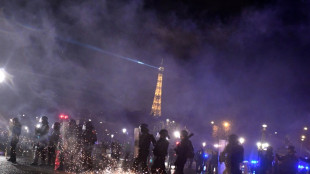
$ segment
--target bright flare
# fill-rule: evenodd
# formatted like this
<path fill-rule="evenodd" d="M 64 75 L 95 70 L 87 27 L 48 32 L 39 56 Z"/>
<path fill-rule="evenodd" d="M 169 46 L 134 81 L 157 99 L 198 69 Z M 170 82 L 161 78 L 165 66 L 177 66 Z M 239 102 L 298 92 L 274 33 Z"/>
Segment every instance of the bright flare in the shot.
<path fill-rule="evenodd" d="M 123 128 L 122 131 L 124 134 L 128 131 L 127 130 L 126 128 Z"/>
<path fill-rule="evenodd" d="M 1 68 L 0 71 L 0 83 L 3 83 L 4 82 L 6 78 L 6 74 L 4 69 Z"/>
<path fill-rule="evenodd" d="M 239 139 L 240 144 L 243 144 L 245 142 L 245 138 L 241 137 Z"/>
<path fill-rule="evenodd" d="M 204 148 L 206 146 L 206 142 L 203 142 L 202 145 Z"/>
<path fill-rule="evenodd" d="M 228 122 L 223 122 L 223 126 L 226 128 L 228 128 L 230 125 L 230 123 Z"/>
<path fill-rule="evenodd" d="M 267 128 L 267 124 L 263 124 L 262 126 L 263 128 Z"/>
<path fill-rule="evenodd" d="M 175 138 L 180 138 L 180 132 L 179 131 L 175 131 L 174 134 Z"/>

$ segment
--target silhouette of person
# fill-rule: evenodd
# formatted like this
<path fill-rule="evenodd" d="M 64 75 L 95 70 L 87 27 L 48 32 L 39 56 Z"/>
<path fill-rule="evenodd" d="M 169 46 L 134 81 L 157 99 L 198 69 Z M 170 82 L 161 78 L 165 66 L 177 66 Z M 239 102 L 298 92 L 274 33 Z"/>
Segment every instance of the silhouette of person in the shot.
<path fill-rule="evenodd" d="M 187 160 L 187 158 L 193 158 L 195 154 L 194 153 L 194 149 L 192 143 L 189 139 L 188 132 L 185 130 L 183 130 L 182 129 L 180 139 L 181 137 L 181 142 L 177 145 L 175 149 L 177 157 L 175 163 L 176 169 L 175 174 L 183 174 L 184 172 L 184 167 Z"/>
<path fill-rule="evenodd" d="M 13 118 L 11 122 L 10 129 L 11 134 L 10 139 L 11 139 L 10 142 L 10 158 L 7 160 L 15 164 L 16 162 L 16 148 L 17 144 L 19 141 L 19 137 L 21 133 L 21 125 L 18 119 L 19 118 Z"/>
<path fill-rule="evenodd" d="M 221 159 L 224 159 L 226 170 L 225 168 L 227 174 L 240 174 L 242 173 L 240 169 L 240 163 L 244 162 L 243 161 L 244 151 L 243 147 L 239 144 L 238 140 L 238 136 L 234 134 L 231 134 L 228 139 L 228 143 L 224 150 L 221 154 Z"/>
<path fill-rule="evenodd" d="M 168 138 L 170 138 L 166 129 L 162 129 L 159 133 L 160 134 L 160 138 L 159 139 L 156 143 L 156 144 L 153 150 L 153 155 L 154 153 L 155 158 L 154 162 L 151 168 L 152 174 L 160 173 L 161 174 L 166 174 L 165 161 L 165 159 L 168 154 L 168 149 L 169 143 L 167 139 Z"/>
<path fill-rule="evenodd" d="M 156 143 L 156 141 L 153 135 L 149 133 L 148 126 L 147 124 L 141 124 L 140 127 L 141 134 L 139 136 L 139 149 L 137 158 L 134 160 L 133 169 L 136 172 L 138 172 L 140 163 L 142 168 L 143 173 L 148 173 L 147 160 L 147 159 L 149 155 L 149 150 L 151 141 L 154 147 Z"/>

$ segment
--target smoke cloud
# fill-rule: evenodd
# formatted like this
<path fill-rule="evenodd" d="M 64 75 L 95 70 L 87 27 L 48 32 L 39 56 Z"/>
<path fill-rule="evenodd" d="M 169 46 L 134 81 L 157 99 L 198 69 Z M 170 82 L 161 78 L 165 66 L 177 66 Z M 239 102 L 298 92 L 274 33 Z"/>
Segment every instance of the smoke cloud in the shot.
<path fill-rule="evenodd" d="M 233 132 L 247 136 L 254 135 L 258 136 L 261 123 L 268 124 L 271 130 L 285 135 L 309 122 L 310 93 L 309 72 L 309 2 L 295 1 L 291 4 L 287 1 L 277 2 L 258 8 L 249 5 L 233 15 L 226 14 L 225 21 L 213 14 L 212 18 L 207 15 L 198 18 L 182 16 L 191 12 L 185 7 L 179 6 L 177 11 L 172 10 L 165 13 L 145 6 L 145 1 L 139 0 L 129 2 L 119 1 L 66 1 L 57 2 L 37 1 L 6 1 L 1 4 L 0 50 L 1 64 L 13 77 L 14 86 L 1 84 L 0 91 L 1 98 L 0 113 L 4 119 L 24 112 L 34 116 L 45 114 L 55 118 L 59 112 L 66 112 L 77 118 L 96 115 L 96 119 L 115 121 L 137 125 L 149 116 L 157 79 L 158 70 L 90 49 L 85 45 L 91 45 L 121 56 L 132 58 L 157 67 L 163 58 L 165 68 L 163 84 L 163 117 L 175 119 L 199 134 L 206 136 L 209 132 L 210 120 L 218 121 L 227 120 L 232 122 Z M 65 42 L 68 38 L 84 44 L 83 46 Z"/>

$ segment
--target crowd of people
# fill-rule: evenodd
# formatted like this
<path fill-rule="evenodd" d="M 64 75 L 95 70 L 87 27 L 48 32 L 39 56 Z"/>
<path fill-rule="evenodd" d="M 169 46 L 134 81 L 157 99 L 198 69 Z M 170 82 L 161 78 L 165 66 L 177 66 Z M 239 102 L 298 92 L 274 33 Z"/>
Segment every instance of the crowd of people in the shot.
<path fill-rule="evenodd" d="M 48 121 L 48 117 L 44 116 L 40 118 L 39 124 L 36 125 L 34 133 L 34 150 L 33 161 L 30 165 L 36 166 L 38 165 L 42 166 L 43 165 L 53 166 L 57 170 L 63 170 L 77 172 L 92 170 L 93 166 L 92 155 L 93 146 L 97 140 L 96 132 L 91 122 L 89 121 L 79 124 L 73 119 L 67 122 L 56 122 L 52 125 L 51 129 Z M 144 173 L 166 173 L 165 161 L 168 154 L 169 140 L 170 136 L 166 129 L 162 129 L 159 133 L 160 137 L 157 141 L 152 134 L 149 133 L 148 124 L 140 124 L 140 129 L 139 142 L 138 146 L 139 148 L 138 153 L 132 164 L 127 164 L 127 168 L 133 172 L 139 173 L 140 171 Z M 194 155 L 194 148 L 189 138 L 193 135 L 188 135 L 188 131 L 184 130 L 181 133 L 181 142 L 175 147 L 175 152 L 177 156 L 175 161 L 176 173 L 182 174 L 187 158 L 192 158 Z M 16 147 L 19 141 L 19 137 L 21 134 L 21 124 L 18 118 L 13 118 L 11 121 L 9 131 L 10 158 L 7 160 L 16 165 Z M 121 145 L 116 142 L 111 142 L 111 158 L 112 158 L 119 162 L 120 157 Z M 149 170 L 148 159 L 150 155 L 150 148 L 151 142 L 154 148 L 153 151 L 154 161 Z M 130 150 L 125 150 L 125 160 L 129 158 Z"/>
<path fill-rule="evenodd" d="M 40 118 L 39 124 L 37 124 L 35 128 L 34 143 L 34 155 L 33 162 L 30 164 L 34 166 L 41 165 L 45 165 L 54 166 L 56 170 L 65 170 L 74 171 L 74 172 L 91 170 L 93 166 L 92 163 L 92 152 L 93 146 L 97 140 L 97 136 L 94 127 L 90 121 L 83 123 L 79 124 L 78 125 L 74 119 L 72 119 L 68 122 L 55 122 L 52 126 L 51 133 L 48 118 L 49 117 L 44 116 Z M 10 158 L 7 160 L 16 165 L 16 146 L 19 141 L 19 137 L 21 133 L 21 124 L 18 118 L 13 118 L 11 122 L 10 129 Z"/>
<path fill-rule="evenodd" d="M 166 162 L 167 156 L 175 156 L 172 163 L 175 167 L 175 174 L 183 174 L 185 165 L 190 158 L 190 164 L 194 160 L 196 164 L 196 173 L 213 173 L 218 172 L 218 162 L 226 164 L 224 174 L 241 174 L 242 172 L 240 167 L 244 160 L 244 151 L 243 147 L 238 140 L 238 136 L 233 134 L 228 137 L 228 143 L 219 156 L 218 151 L 212 151 L 208 152 L 202 148 L 198 150 L 195 155 L 194 150 L 190 137 L 194 134 L 189 134 L 187 130 L 182 130 L 180 134 L 180 140 L 173 150 L 169 150 L 169 132 L 165 129 L 160 130 L 158 140 L 150 133 L 147 124 L 141 124 L 138 142 L 138 154 L 131 163 L 130 157 L 132 146 L 125 143 L 123 147 L 119 142 L 111 142 L 111 157 L 116 163 L 120 163 L 121 152 L 125 152 L 122 156 L 124 159 L 123 166 L 125 170 L 129 170 L 135 173 L 142 173 L 163 174 L 167 173 L 165 161 Z M 94 145 L 97 140 L 97 134 L 91 121 L 77 123 L 74 119 L 64 122 L 55 122 L 50 129 L 47 116 L 41 117 L 38 125 L 36 125 L 34 135 L 34 157 L 31 165 L 35 166 L 40 165 L 44 165 L 53 166 L 55 170 L 64 170 L 74 172 L 88 171 L 93 169 L 93 162 L 92 153 Z M 287 154 L 282 156 L 273 153 L 273 147 L 268 147 L 267 151 L 259 151 L 260 167 L 254 171 L 259 174 L 297 174 L 298 159 L 295 154 L 296 152 L 293 146 L 289 146 Z M 12 118 L 9 131 L 10 158 L 7 160 L 16 165 L 16 149 L 21 133 L 21 124 L 18 118 Z M 149 166 L 150 151 L 151 143 L 153 147 L 152 151 L 153 159 L 151 166 Z"/>

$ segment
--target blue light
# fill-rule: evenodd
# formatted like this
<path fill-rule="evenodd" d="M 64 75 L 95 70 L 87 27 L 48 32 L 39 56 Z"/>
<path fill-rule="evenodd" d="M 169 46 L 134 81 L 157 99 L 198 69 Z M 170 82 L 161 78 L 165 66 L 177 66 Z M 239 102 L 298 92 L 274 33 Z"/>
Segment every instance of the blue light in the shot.
<path fill-rule="evenodd" d="M 204 158 L 208 158 L 208 155 L 206 154 L 204 154 Z"/>
<path fill-rule="evenodd" d="M 303 169 L 306 168 L 302 165 L 298 165 L 298 169 Z"/>
<path fill-rule="evenodd" d="M 129 61 L 133 62 L 153 68 L 158 69 L 160 68 L 155 66 L 148 64 L 144 63 L 135 59 L 132 59 L 132 58 L 119 55 L 112 52 L 107 51 L 95 46 L 77 41 L 77 40 L 70 39 L 57 36 L 56 37 L 57 39 L 65 42 L 83 47 L 96 51 L 101 53 L 119 58 Z M 20 26 L 28 30 L 34 31 L 37 32 L 44 32 L 44 30 L 43 29 L 32 26 L 25 24 L 21 23 L 18 21 L 14 21 L 15 24 Z M 11 33 L 10 31 L 2 30 L 0 28 L 0 31 L 4 32 L 8 32 Z"/>
<path fill-rule="evenodd" d="M 258 164 L 258 161 L 256 160 L 252 160 L 251 163 L 254 164 Z"/>
<path fill-rule="evenodd" d="M 309 170 L 309 167 L 307 166 L 304 168 L 307 170 Z"/>

